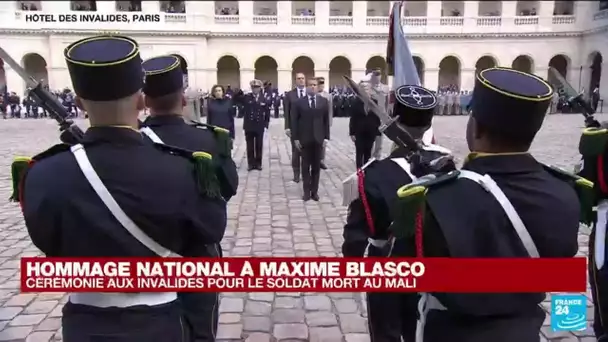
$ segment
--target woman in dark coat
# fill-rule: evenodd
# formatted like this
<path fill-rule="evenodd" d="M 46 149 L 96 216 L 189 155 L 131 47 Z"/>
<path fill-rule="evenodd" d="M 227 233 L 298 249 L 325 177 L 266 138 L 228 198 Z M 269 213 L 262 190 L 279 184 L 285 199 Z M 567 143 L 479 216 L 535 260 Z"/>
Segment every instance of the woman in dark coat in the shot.
<path fill-rule="evenodd" d="M 216 85 L 211 89 L 211 93 L 208 99 L 207 120 L 207 124 L 213 125 L 227 129 L 230 131 L 230 137 L 234 140 L 235 134 L 235 117 L 236 111 L 232 100 L 225 96 L 224 87 L 220 85 Z"/>

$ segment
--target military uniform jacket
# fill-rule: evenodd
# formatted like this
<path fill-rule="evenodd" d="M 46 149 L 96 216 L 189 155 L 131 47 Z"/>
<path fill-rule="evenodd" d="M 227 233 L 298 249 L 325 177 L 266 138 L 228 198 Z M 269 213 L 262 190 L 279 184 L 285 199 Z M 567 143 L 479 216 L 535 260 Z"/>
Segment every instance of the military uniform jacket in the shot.
<path fill-rule="evenodd" d="M 214 133 L 208 129 L 203 129 L 187 124 L 181 116 L 174 115 L 149 116 L 143 124 L 153 130 L 156 135 L 166 144 L 193 151 L 199 151 L 206 152 L 212 155 L 217 166 L 221 168 L 220 179 L 222 196 L 227 201 L 236 194 L 238 186 L 238 175 L 234 161 L 228 156 L 219 156 L 218 149 Z"/>
<path fill-rule="evenodd" d="M 270 117 L 267 103 L 263 93 L 259 93 L 257 96 L 252 93 L 245 95 L 243 100 L 244 110 L 244 116 L 243 129 L 247 132 L 263 132 L 265 128 L 268 128 Z"/>
<path fill-rule="evenodd" d="M 550 173 L 529 154 L 493 155 L 474 158 L 464 164 L 463 169 L 490 176 L 510 201 L 524 224 L 541 257 L 573 257 L 578 249 L 577 238 L 580 212 L 579 201 L 572 185 Z M 471 180 L 459 178 L 429 188 L 426 196 L 428 213 L 424 228 L 424 243 L 425 257 L 529 257 L 526 249 L 500 204 L 482 186 Z M 497 294 L 456 294 L 432 293 L 448 311 L 430 311 L 426 321 L 429 327 L 441 326 L 441 329 L 425 329 L 425 341 L 443 341 L 447 340 L 479 342 L 488 341 L 538 341 L 538 332 L 546 314 L 537 306 L 545 297 L 545 293 Z"/>
<path fill-rule="evenodd" d="M 139 132 L 127 128 L 93 127 L 86 132 L 82 143 L 92 166 L 116 201 L 131 220 L 152 239 L 164 247 L 183 256 L 196 256 L 189 253 L 202 245 L 220 243 L 226 226 L 226 205 L 223 200 L 206 198 L 198 191 L 191 160 L 163 152 L 146 142 Z M 59 145 L 45 153 L 49 157 L 41 158 L 30 167 L 23 184 L 22 207 L 27 229 L 34 244 L 48 257 L 153 257 L 157 255 L 143 245 L 120 224 L 94 191 L 82 172 L 67 145 Z"/>
<path fill-rule="evenodd" d="M 393 221 L 392 207 L 397 198 L 397 190 L 403 186 L 411 183 L 414 176 L 411 172 L 407 172 L 399 163 L 405 162 L 404 153 L 400 150 L 395 150 L 386 159 L 371 162 L 364 170 L 364 189 L 372 215 L 375 232 L 372 233 L 366 219 L 365 211 L 360 197 L 352 201 L 349 206 L 347 221 L 344 227 L 344 242 L 342 246 L 343 255 L 349 257 L 362 257 L 368 243 L 368 238 L 380 240 L 387 239 L 389 235 L 389 227 Z M 395 245 L 394 254 L 401 256 L 415 257 L 414 247 L 400 241 Z M 446 154 L 441 152 L 431 151 L 423 151 L 424 156 L 432 160 Z M 408 171 L 410 166 L 407 163 Z"/>

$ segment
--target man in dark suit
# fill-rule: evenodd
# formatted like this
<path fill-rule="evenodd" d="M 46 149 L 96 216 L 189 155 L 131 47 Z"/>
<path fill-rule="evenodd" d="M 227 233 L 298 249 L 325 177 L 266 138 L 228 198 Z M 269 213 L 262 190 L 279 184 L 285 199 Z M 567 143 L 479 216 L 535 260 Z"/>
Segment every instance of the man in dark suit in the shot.
<path fill-rule="evenodd" d="M 260 80 L 253 80 L 250 83 L 252 93 L 245 95 L 243 100 L 244 116 L 243 128 L 245 132 L 247 151 L 248 171 L 255 170 L 262 170 L 262 164 L 263 142 L 264 132 L 268 127 L 270 118 L 270 114 L 267 110 L 267 103 L 261 91 L 262 83 Z"/>
<path fill-rule="evenodd" d="M 295 80 L 296 86 L 293 90 L 286 92 L 283 100 L 284 112 L 285 134 L 291 138 L 292 152 L 292 165 L 294 176 L 293 181 L 297 183 L 300 181 L 300 177 L 301 155 L 300 150 L 295 147 L 291 127 L 291 118 L 292 104 L 296 103 L 298 99 L 306 96 L 306 76 L 302 73 L 297 73 Z"/>
<path fill-rule="evenodd" d="M 312 199 L 318 201 L 319 199 L 318 192 L 322 153 L 323 149 L 330 137 L 329 101 L 318 93 L 318 86 L 316 77 L 308 80 L 307 95 L 297 100 L 291 107 L 291 132 L 295 147 L 301 151 L 302 161 L 303 199 L 305 201 Z"/>

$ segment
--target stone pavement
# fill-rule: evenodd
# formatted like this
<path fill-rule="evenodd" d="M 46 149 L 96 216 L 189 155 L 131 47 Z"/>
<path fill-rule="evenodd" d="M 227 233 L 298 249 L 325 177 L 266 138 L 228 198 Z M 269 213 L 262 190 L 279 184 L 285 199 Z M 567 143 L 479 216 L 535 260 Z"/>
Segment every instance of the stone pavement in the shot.
<path fill-rule="evenodd" d="M 341 180 L 354 171 L 354 147 L 348 136 L 348 119 L 336 118 L 332 130 L 332 138 L 327 149 L 327 163 L 329 170 L 321 172 L 320 201 L 303 203 L 301 199 L 301 185 L 293 183 L 290 162 L 290 143 L 283 133 L 283 120 L 273 120 L 265 139 L 263 171 L 246 172 L 246 151 L 243 134 L 239 127 L 233 155 L 239 167 L 240 191 L 230 202 L 228 227 L 222 245 L 227 256 L 338 256 L 342 239 L 342 229 L 347 210 L 341 206 Z M 19 257 L 40 255 L 29 239 L 18 205 L 6 202 L 10 192 L 9 165 L 14 155 L 32 155 L 56 143 L 58 138 L 56 125 L 50 120 L 1 120 L 0 128 L 0 179 L 0 341 L 44 342 L 61 340 L 60 324 L 61 306 L 67 299 L 64 294 L 19 294 Z M 368 342 L 365 307 L 360 294 L 342 293 L 335 294 L 312 293 L 234 293 L 221 296 L 218 340 L 258 342 L 274 341 L 349 342 Z M 577 147 L 579 134 L 583 121 L 580 115 L 554 115 L 549 117 L 532 150 L 540 160 L 570 169 L 577 160 Z M 464 135 L 467 117 L 437 117 L 435 129 L 439 142 L 452 150 L 462 160 L 467 151 Z M 590 330 L 573 333 L 552 333 L 548 317 L 543 328 L 541 341 L 595 341 Z M 583 228 L 579 237 L 581 255 L 587 255 L 588 230 Z M 591 303 L 588 301 L 588 319 L 592 317 Z M 542 304 L 548 311 L 549 301 Z M 390 144 L 385 140 L 385 152 Z"/>

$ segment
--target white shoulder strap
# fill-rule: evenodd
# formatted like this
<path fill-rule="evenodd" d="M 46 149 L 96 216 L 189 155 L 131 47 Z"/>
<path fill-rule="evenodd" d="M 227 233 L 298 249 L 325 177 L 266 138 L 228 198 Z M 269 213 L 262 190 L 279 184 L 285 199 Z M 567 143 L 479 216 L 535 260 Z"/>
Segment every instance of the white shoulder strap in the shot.
<path fill-rule="evenodd" d="M 499 203 L 507 216 L 525 248 L 530 256 L 534 258 L 539 258 L 540 256 L 536 246 L 523 222 L 514 207 L 504 193 L 493 179 L 487 174 L 483 176 L 470 170 L 460 170 L 459 178 L 465 178 L 475 182 L 482 186 L 485 190 L 494 196 L 494 197 Z"/>
<path fill-rule="evenodd" d="M 159 244 L 151 238 L 134 223 L 120 207 L 100 178 L 89 161 L 85 149 L 80 143 L 71 147 L 71 150 L 81 170 L 89 183 L 102 201 L 121 225 L 135 238 L 146 247 L 161 257 L 178 257 L 180 256 L 167 249 Z"/>
<path fill-rule="evenodd" d="M 412 180 L 413 181 L 414 181 L 418 178 L 412 174 L 411 171 L 411 167 L 410 165 L 405 158 L 392 158 L 391 160 L 400 166 L 408 175 Z"/>
<path fill-rule="evenodd" d="M 603 200 L 598 203 L 597 209 L 597 220 L 595 224 L 594 259 L 596 266 L 596 270 L 601 270 L 605 264 L 606 246 L 606 235 L 608 220 L 608 200 Z"/>
<path fill-rule="evenodd" d="M 164 144 L 162 140 L 160 138 L 151 128 L 147 127 L 144 127 L 140 129 L 140 132 L 146 135 L 155 143 L 157 143 Z"/>

